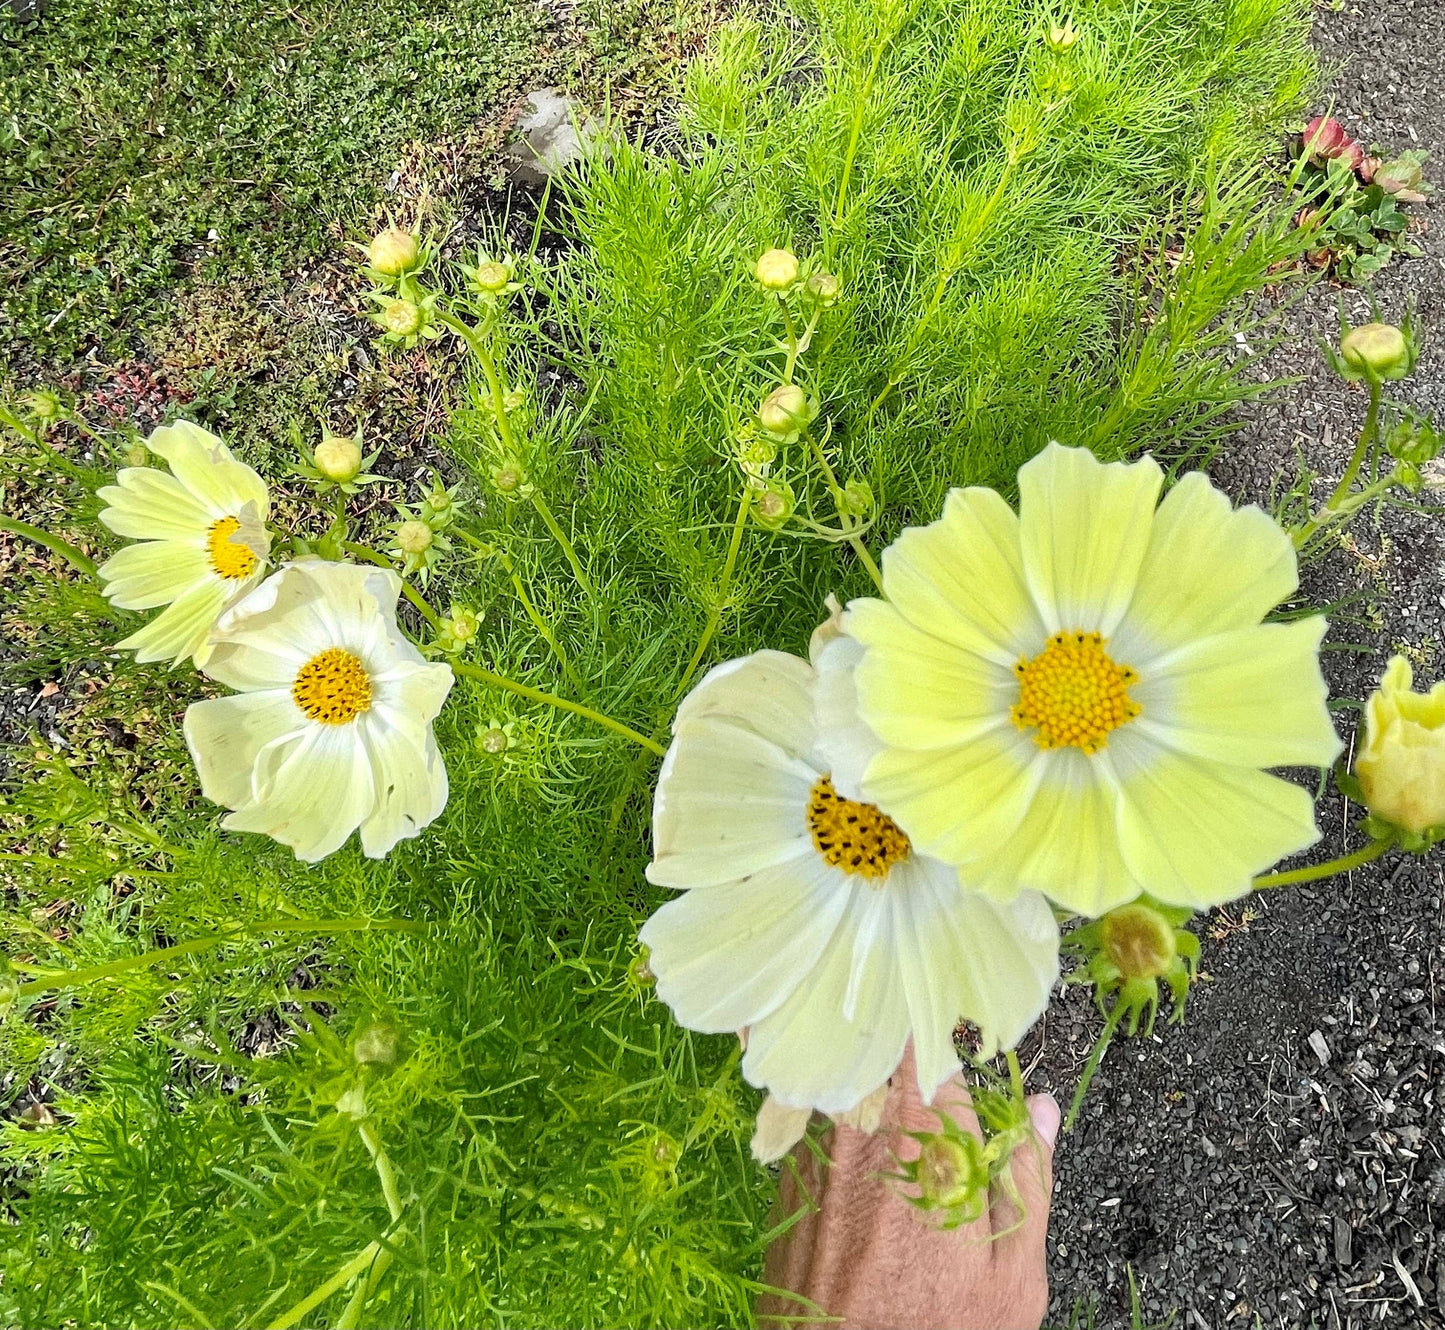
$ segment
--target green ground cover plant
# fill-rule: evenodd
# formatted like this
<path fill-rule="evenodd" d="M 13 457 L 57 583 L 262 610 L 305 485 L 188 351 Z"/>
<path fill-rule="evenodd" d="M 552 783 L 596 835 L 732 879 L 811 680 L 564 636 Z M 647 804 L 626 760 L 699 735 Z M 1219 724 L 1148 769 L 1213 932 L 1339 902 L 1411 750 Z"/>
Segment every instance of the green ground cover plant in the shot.
<path fill-rule="evenodd" d="M 81 576 L 28 578 L 10 596 L 36 666 L 102 676 L 137 750 L 34 739 L 5 789 L 5 950 L 18 964 L 1 1040 L 12 1100 L 31 1086 L 49 1106 L 4 1125 L 3 1317 L 21 1324 L 748 1324 L 774 1185 L 746 1152 L 758 1096 L 739 1080 L 736 1040 L 688 1034 L 653 997 L 636 931 L 663 894 L 646 885 L 650 790 L 676 700 L 707 664 L 763 645 L 800 651 L 828 596 L 869 592 L 868 560 L 907 522 L 932 520 L 949 485 L 1000 484 L 1052 437 L 1116 458 L 1146 447 L 1178 462 L 1208 451 L 1252 392 L 1234 334 L 1257 336 L 1252 301 L 1306 242 L 1254 164 L 1298 111 L 1312 77 L 1296 0 L 1104 0 L 1075 10 L 1072 45 L 1051 35 L 1058 16 L 1034 3 L 832 1 L 730 22 L 692 70 L 667 153 L 623 141 L 562 189 L 570 252 L 556 264 L 518 255 L 510 299 L 488 302 L 437 263 L 412 295 L 446 292 L 426 350 L 471 341 L 470 370 L 437 457 L 438 481 L 380 491 L 443 539 L 407 562 L 415 597 L 448 622 L 458 682 L 438 727 L 452 785 L 445 816 L 378 863 L 351 847 L 308 867 L 271 842 L 224 833 L 196 792 L 178 715 L 208 684 L 100 652 L 140 623 Z M 34 398 L 15 412 L 2 460 L 21 500 L 62 487 L 64 521 L 49 523 L 55 564 L 97 561 L 94 493 L 134 447 Z M 387 546 L 358 500 L 295 486 L 283 503 L 288 528 L 331 553 L 343 538 Z M 838 285 L 812 289 L 811 337 L 754 278 L 757 255 L 783 245 Z M 263 273 L 278 252 L 325 241 L 286 208 L 241 227 Z M 757 432 L 758 405 L 787 384 L 799 388 L 819 449 Z M 269 93 L 300 122 L 341 116 L 329 79 Z M 134 223 L 130 294 L 167 289 L 176 272 Z M 315 198 L 324 134 L 264 159 Z M 58 222 L 30 290 L 61 279 L 74 227 Z M 25 169 L 57 191 L 71 150 L 39 141 Z M 100 280 L 68 288 L 77 318 L 112 319 Z M 373 184 L 385 136 L 330 165 Z M 6 87 L 82 71 L 36 52 Z M 13 303 L 17 342 L 34 337 L 44 296 Z M 108 17 L 125 48 L 149 31 L 117 9 Z M 458 642 L 463 607 L 481 627 Z M 633 739 L 578 712 L 615 717 Z"/>

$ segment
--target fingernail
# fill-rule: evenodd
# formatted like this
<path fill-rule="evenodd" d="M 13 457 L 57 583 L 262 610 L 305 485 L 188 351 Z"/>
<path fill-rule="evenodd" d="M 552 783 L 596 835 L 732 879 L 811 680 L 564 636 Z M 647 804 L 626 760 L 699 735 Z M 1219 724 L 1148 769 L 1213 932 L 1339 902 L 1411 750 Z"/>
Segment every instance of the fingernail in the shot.
<path fill-rule="evenodd" d="M 1049 1094 L 1039 1094 L 1028 1097 L 1027 1107 L 1036 1133 L 1051 1150 L 1054 1146 L 1060 1127 L 1062 1116 L 1058 1103 Z"/>

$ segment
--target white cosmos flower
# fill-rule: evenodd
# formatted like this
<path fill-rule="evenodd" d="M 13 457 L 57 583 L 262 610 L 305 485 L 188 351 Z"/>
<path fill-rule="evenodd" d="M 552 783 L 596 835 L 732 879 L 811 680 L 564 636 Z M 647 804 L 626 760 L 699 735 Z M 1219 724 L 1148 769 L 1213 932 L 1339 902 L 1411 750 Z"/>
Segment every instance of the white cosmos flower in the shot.
<path fill-rule="evenodd" d="M 136 650 L 138 661 L 169 660 L 175 665 L 190 657 L 201 667 L 209 653 L 208 634 L 221 612 L 262 579 L 269 550 L 267 489 L 259 474 L 234 458 L 222 440 L 189 421 L 156 428 L 145 445 L 170 465 L 170 475 L 151 467 L 123 468 L 115 484 L 98 490 L 106 506 L 99 519 L 116 534 L 141 542 L 121 549 L 98 569 L 108 598 L 120 608 L 139 610 L 168 606 L 161 614 L 117 645 Z"/>
<path fill-rule="evenodd" d="M 855 726 L 826 731 L 814 714 L 821 689 L 844 696 L 829 706 L 844 711 L 856 642 L 837 637 L 817 642 L 818 665 L 769 650 L 715 667 L 681 705 L 655 797 L 653 858 L 648 880 L 683 892 L 656 912 L 641 931 L 660 997 L 684 1026 L 704 1032 L 748 1031 L 742 1070 L 748 1081 L 771 1092 L 754 1146 L 760 1157 L 776 1157 L 796 1138 L 811 1109 L 870 1117 L 869 1100 L 898 1066 L 910 1036 L 915 1044 L 920 1092 L 926 1101 L 960 1067 L 951 1036 L 961 1016 L 978 1024 L 987 1050 L 1011 1046 L 1041 1013 L 1057 973 L 1058 928 L 1044 898 L 1029 893 L 1005 903 L 965 890 L 955 869 L 916 853 L 901 829 L 872 805 L 849 800 L 830 780 L 830 772 L 867 761 L 848 753 Z"/>
<path fill-rule="evenodd" d="M 314 862 L 337 850 L 359 827 L 363 852 L 374 859 L 382 856 L 400 839 L 414 836 L 443 810 L 448 792 L 446 771 L 431 728 L 454 679 L 448 665 L 428 663 L 399 630 L 394 613 L 402 582 L 391 570 L 315 560 L 286 565 L 217 621 L 205 673 L 238 690 L 238 695 L 192 704 L 183 725 L 206 798 L 234 810 L 221 823 L 228 830 L 263 833 L 291 847 L 301 860 Z"/>
<path fill-rule="evenodd" d="M 882 556 L 886 600 L 852 601 L 843 628 L 867 648 L 857 671 L 859 711 L 885 746 L 869 763 L 860 789 L 906 826 L 918 847 L 959 866 L 970 883 L 1005 898 L 1019 889 L 1041 890 L 1072 911 L 1096 916 L 1145 892 L 1167 903 L 1199 909 L 1245 894 L 1255 873 L 1317 839 L 1311 794 L 1262 768 L 1329 765 L 1339 751 L 1317 657 L 1325 619 L 1260 622 L 1298 583 L 1290 537 L 1257 506 L 1237 509 L 1198 472 L 1187 475 L 1159 502 L 1163 473 L 1152 460 L 1104 465 L 1085 450 L 1051 445 L 1019 471 L 1020 512 L 989 488 L 954 489 L 938 522 L 906 531 Z"/>

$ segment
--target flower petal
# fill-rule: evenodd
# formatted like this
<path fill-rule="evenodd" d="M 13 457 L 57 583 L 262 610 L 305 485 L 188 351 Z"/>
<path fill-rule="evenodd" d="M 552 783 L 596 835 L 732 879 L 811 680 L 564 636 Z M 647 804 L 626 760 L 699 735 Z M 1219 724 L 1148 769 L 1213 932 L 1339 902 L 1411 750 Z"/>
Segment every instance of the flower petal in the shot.
<path fill-rule="evenodd" d="M 220 579 L 208 578 L 184 593 L 144 626 L 116 644 L 118 648 L 135 650 L 137 661 L 144 662 L 167 660 L 175 664 L 193 657 L 198 667 L 203 666 L 210 650 L 210 635 L 230 593 L 229 589 Z"/>
<path fill-rule="evenodd" d="M 1328 691 L 1319 667 L 1318 648 L 1328 624 L 1322 616 L 1295 621 L 1252 626 L 1211 636 L 1179 650 L 1155 664 L 1130 694 L 1144 709 L 1136 724 L 1161 744 L 1184 754 L 1254 767 L 1331 765 L 1341 748 L 1326 704 Z"/>
<path fill-rule="evenodd" d="M 1111 635 L 1133 598 L 1150 535 L 1163 474 L 1151 457 L 1132 464 L 1102 464 L 1088 450 L 1051 444 L 1019 470 L 1021 548 L 1026 579 L 1048 633 L 1060 630 L 1086 630 Z"/>
<path fill-rule="evenodd" d="M 426 731 L 439 712 L 454 682 L 452 667 L 442 662 L 425 662 L 418 655 L 415 662 L 399 658 L 399 653 L 393 651 L 391 665 L 384 672 L 372 674 L 373 699 L 371 710 L 367 714 L 369 726 L 383 725 L 393 730 L 408 732 L 415 740 Z"/>
<path fill-rule="evenodd" d="M 864 794 L 904 828 L 916 850 L 951 863 L 967 863 L 987 847 L 1009 837 L 1026 814 L 1044 770 L 1046 755 L 1005 721 L 973 741 L 922 754 L 901 749 L 886 749 L 870 762 L 863 781 Z"/>
<path fill-rule="evenodd" d="M 815 764 L 823 771 L 828 773 L 837 792 L 847 799 L 861 800 L 861 781 L 868 764 L 882 747 L 881 740 L 859 715 L 855 670 L 864 653 L 863 645 L 851 638 L 839 634 L 817 649 L 815 656 L 816 675 L 813 694 L 816 721 Z"/>
<path fill-rule="evenodd" d="M 842 875 L 812 855 L 782 866 L 766 868 L 734 882 L 704 890 L 686 892 L 660 907 L 641 929 L 640 940 L 650 949 L 649 966 L 657 977 L 657 993 L 684 1027 L 710 1033 L 730 1032 L 768 1017 L 799 986 L 812 984 L 814 969 L 850 901 L 850 890 Z"/>
<path fill-rule="evenodd" d="M 102 523 L 120 537 L 145 540 L 196 540 L 204 538 L 216 518 L 210 509 L 193 495 L 173 476 L 149 467 L 120 469 L 116 485 L 102 487 L 96 496 L 108 505 L 99 515 Z"/>
<path fill-rule="evenodd" d="M 784 1105 L 836 1113 L 852 1108 L 885 1081 L 899 1065 L 908 1037 L 908 1010 L 890 929 L 868 957 L 856 992 L 856 1019 L 846 1021 L 841 1012 L 855 966 L 856 929 L 852 910 L 848 910 L 806 982 L 799 985 L 774 1012 L 751 1026 L 742 1068 L 748 1082 L 766 1088 Z M 853 887 L 854 892 L 873 890 L 868 887 Z"/>
<path fill-rule="evenodd" d="M 236 459 L 220 438 L 189 421 L 178 421 L 154 430 L 146 441 L 146 446 L 166 461 L 174 475 L 183 486 L 210 508 L 214 517 L 234 514 L 247 502 L 252 502 L 263 517 L 269 508 L 266 484 L 256 472 Z"/>
<path fill-rule="evenodd" d="M 1125 860 L 1119 846 L 1113 773 L 1101 753 L 1092 757 L 1066 747 L 1045 753 L 1042 776 L 1027 812 L 1009 837 L 980 837 L 962 872 L 966 884 L 1008 900 L 1021 890 L 1041 892 L 1069 910 L 1094 917 L 1139 895 L 1145 888 Z"/>
<path fill-rule="evenodd" d="M 221 822 L 226 830 L 263 833 L 292 848 L 298 859 L 315 863 L 341 847 L 374 807 L 376 796 L 373 774 L 357 725 L 312 725 L 299 736 L 279 739 L 262 749 L 253 768 L 252 798 Z"/>
<path fill-rule="evenodd" d="M 1190 472 L 1171 489 L 1158 507 L 1132 601 L 1114 639 L 1113 648 L 1137 666 L 1146 664 L 1150 656 L 1214 634 L 1258 624 L 1265 614 L 1295 591 L 1297 584 L 1296 556 L 1291 540 L 1275 521 L 1255 505 L 1236 509 L 1202 472 Z"/>
<path fill-rule="evenodd" d="M 1257 770 L 1182 756 L 1135 738 L 1129 745 L 1110 745 L 1120 784 L 1118 823 L 1121 848 L 1130 869 L 1154 897 L 1166 903 L 1202 909 L 1243 896 L 1250 888 L 1253 877 L 1284 857 L 1307 847 L 1318 839 L 1312 796 L 1305 789 Z"/>
<path fill-rule="evenodd" d="M 676 733 L 689 722 L 711 716 L 726 717 L 735 726 L 748 729 L 795 758 L 809 753 L 813 742 L 812 668 L 807 661 L 783 652 L 765 650 L 723 663 L 710 670 L 681 703 L 673 726 Z"/>
<path fill-rule="evenodd" d="M 309 724 L 287 691 L 268 691 L 237 695 L 192 703 L 185 712 L 184 734 L 198 773 L 204 798 L 228 808 L 236 809 L 251 799 L 253 766 L 261 749 L 279 738 L 300 733 Z"/>
<path fill-rule="evenodd" d="M 948 643 L 911 623 L 887 603 L 874 600 L 852 601 L 846 618 L 849 633 L 868 648 L 855 672 L 859 714 L 884 743 L 902 748 L 937 749 L 968 742 L 1008 719 L 1010 705 L 1017 700 L 1018 684 L 1012 672 L 1013 658 L 1004 663 Z"/>
<path fill-rule="evenodd" d="M 755 1129 L 750 1145 L 751 1153 L 756 1162 L 767 1165 L 776 1162 L 789 1152 L 804 1135 L 812 1115 L 811 1108 L 794 1108 L 783 1105 L 769 1094 L 765 1099 L 758 1112 Z"/>
<path fill-rule="evenodd" d="M 906 620 L 948 645 L 988 657 L 1010 667 L 1027 645 L 1046 636 L 1024 579 L 1019 519 L 1001 496 L 989 488 L 952 489 L 947 498 L 940 521 L 906 530 L 882 555 L 883 581 L 888 600 Z M 851 633 L 852 605 L 844 627 Z"/>
<path fill-rule="evenodd" d="M 391 729 L 379 724 L 365 725 L 365 749 L 371 759 L 376 803 L 360 825 L 362 851 L 368 858 L 381 859 L 399 840 L 415 837 L 444 810 L 449 792 L 447 771 L 433 735 L 426 729 L 419 745 L 408 731 Z"/>
<path fill-rule="evenodd" d="M 654 801 L 654 859 L 646 871 L 649 882 L 681 889 L 729 883 L 758 870 L 814 853 L 807 822 L 807 799 L 819 772 L 771 742 L 717 714 L 692 715 L 679 729 L 664 761 Z"/>
<path fill-rule="evenodd" d="M 148 610 L 174 601 L 193 587 L 205 581 L 216 581 L 204 549 L 191 542 L 167 539 L 142 542 L 124 547 L 104 562 L 98 570 L 108 599 L 121 609 Z"/>

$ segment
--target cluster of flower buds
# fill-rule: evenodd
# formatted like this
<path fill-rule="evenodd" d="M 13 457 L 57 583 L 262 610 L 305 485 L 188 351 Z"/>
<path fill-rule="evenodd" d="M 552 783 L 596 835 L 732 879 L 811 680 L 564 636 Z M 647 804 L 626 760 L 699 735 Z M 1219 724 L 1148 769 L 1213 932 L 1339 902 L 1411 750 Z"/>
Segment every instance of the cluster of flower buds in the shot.
<path fill-rule="evenodd" d="M 1062 21 L 1051 23 L 1046 34 L 1045 43 L 1051 51 L 1058 55 L 1065 55 L 1077 45 L 1080 36 L 1071 19 L 1066 17 Z"/>
<path fill-rule="evenodd" d="M 834 307 L 841 293 L 841 283 L 836 275 L 817 266 L 812 258 L 802 262 L 790 249 L 773 248 L 764 252 L 754 264 L 753 275 L 764 291 L 784 301 L 795 296 L 805 305 L 825 310 Z"/>
<path fill-rule="evenodd" d="M 437 293 L 427 290 L 419 280 L 433 256 L 415 229 L 407 230 L 393 224 L 376 234 L 367 246 L 357 246 L 367 255 L 362 271 L 375 285 L 367 297 L 377 307 L 370 315 L 371 322 L 381 331 L 381 343 L 411 350 L 424 340 L 435 340 L 443 335 L 444 329 L 437 315 Z"/>

